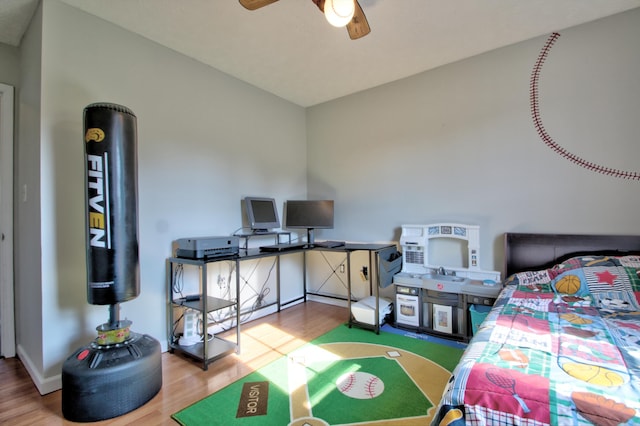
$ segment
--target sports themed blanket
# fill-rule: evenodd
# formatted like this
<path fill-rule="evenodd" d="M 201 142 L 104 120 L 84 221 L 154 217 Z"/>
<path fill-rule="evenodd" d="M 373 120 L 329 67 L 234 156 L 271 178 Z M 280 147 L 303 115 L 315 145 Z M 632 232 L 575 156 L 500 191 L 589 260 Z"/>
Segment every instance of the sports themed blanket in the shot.
<path fill-rule="evenodd" d="M 432 425 L 496 424 L 503 425 L 640 425 L 640 256 L 582 256 L 572 258 L 549 269 L 519 273 L 511 276 L 491 311 L 472 340 L 456 369 L 445 391 Z"/>

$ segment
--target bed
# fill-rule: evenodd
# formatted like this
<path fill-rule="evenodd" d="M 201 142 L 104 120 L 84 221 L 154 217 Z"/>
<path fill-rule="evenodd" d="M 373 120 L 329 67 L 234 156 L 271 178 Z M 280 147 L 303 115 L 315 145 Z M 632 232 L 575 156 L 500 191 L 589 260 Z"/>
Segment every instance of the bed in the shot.
<path fill-rule="evenodd" d="M 436 411 L 432 425 L 567 425 L 640 425 L 640 236 L 600 236 L 533 234 L 505 234 L 505 285 L 494 305 L 470 342 L 460 362 L 455 369 Z"/>

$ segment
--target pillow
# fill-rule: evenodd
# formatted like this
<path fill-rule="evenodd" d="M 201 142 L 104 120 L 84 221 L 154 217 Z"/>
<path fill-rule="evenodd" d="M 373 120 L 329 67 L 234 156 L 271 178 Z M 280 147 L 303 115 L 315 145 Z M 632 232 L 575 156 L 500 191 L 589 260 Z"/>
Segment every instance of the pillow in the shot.
<path fill-rule="evenodd" d="M 536 271 L 529 271 L 517 273 L 512 276 L 516 278 L 519 285 L 528 287 L 533 286 L 539 284 L 545 284 L 550 282 L 551 278 L 549 275 L 548 270 L 544 270 Z"/>
<path fill-rule="evenodd" d="M 640 254 L 636 251 L 606 250 L 606 251 L 571 253 L 560 257 L 554 262 L 556 265 L 562 265 L 566 267 L 572 267 L 589 266 L 595 262 L 600 262 L 601 266 L 605 266 L 603 262 L 610 262 L 610 266 L 617 266 L 620 264 L 618 259 L 621 257 L 638 257 Z"/>

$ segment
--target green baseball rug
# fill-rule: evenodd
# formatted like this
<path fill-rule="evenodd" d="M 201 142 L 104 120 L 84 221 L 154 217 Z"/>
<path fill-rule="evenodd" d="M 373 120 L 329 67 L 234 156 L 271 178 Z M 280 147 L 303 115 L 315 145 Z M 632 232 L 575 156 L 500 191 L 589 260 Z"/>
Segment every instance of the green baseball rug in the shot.
<path fill-rule="evenodd" d="M 184 426 L 213 425 L 285 425 L 300 426 L 365 424 L 386 425 L 428 425 L 452 371 L 462 355 L 463 349 L 382 331 L 379 335 L 371 331 L 341 325 L 300 348 L 172 415 L 173 419 Z"/>

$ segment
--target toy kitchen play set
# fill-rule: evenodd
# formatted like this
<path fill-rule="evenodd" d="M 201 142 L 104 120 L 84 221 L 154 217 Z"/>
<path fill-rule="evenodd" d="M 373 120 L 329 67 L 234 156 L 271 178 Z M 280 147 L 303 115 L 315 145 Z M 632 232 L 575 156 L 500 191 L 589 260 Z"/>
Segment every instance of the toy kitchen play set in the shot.
<path fill-rule="evenodd" d="M 441 223 L 426 225 L 403 225 L 400 243 L 402 247 L 403 262 L 402 270 L 393 277 L 396 290 L 396 325 L 422 332 L 465 341 L 469 340 L 472 336 L 468 310 L 475 312 L 476 306 L 491 307 L 501 290 L 500 272 L 481 270 L 479 264 L 479 226 L 458 224 Z M 466 241 L 468 250 L 467 267 L 451 267 L 429 264 L 429 242 L 437 238 L 446 238 Z"/>

